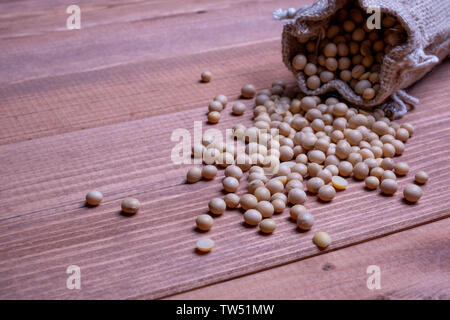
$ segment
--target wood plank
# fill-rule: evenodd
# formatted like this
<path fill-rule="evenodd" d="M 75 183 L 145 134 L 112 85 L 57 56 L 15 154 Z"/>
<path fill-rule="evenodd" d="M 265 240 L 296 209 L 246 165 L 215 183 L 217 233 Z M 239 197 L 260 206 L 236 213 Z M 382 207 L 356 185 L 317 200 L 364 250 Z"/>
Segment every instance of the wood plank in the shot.
<path fill-rule="evenodd" d="M 400 191 L 393 197 L 385 197 L 375 192 L 366 192 L 361 183 L 352 183 L 347 191 L 338 194 L 333 203 L 323 204 L 310 197 L 306 204 L 316 217 L 316 224 L 311 232 L 301 234 L 285 214 L 274 217 L 279 225 L 273 236 L 263 237 L 254 229 L 243 227 L 240 211 L 228 211 L 216 220 L 214 229 L 207 235 L 216 240 L 216 247 L 210 255 L 197 255 L 193 250 L 195 241 L 204 235 L 194 231 L 193 222 L 198 213 L 206 212 L 207 202 L 212 196 L 221 196 L 220 176 L 213 182 L 203 182 L 193 185 L 184 184 L 185 167 L 170 162 L 170 152 L 175 143 L 170 141 L 171 131 L 177 128 L 192 129 L 194 120 L 205 119 L 204 107 L 175 113 L 7 145 L 0 146 L 0 187 L 0 298 L 156 298 L 221 281 L 322 253 L 310 242 L 314 231 L 325 230 L 331 234 L 334 242 L 326 252 L 433 220 L 449 216 L 450 202 L 445 191 L 450 175 L 449 165 L 450 131 L 448 124 L 450 110 L 442 101 L 448 100 L 450 92 L 436 83 L 447 83 L 450 64 L 446 61 L 412 89 L 412 93 L 422 99 L 421 106 L 407 115 L 403 121 L 411 121 L 418 130 L 409 142 L 402 159 L 409 162 L 412 172 L 425 168 L 432 180 L 423 188 L 425 196 L 415 205 L 404 204 Z M 144 206 L 137 216 L 130 218 L 119 215 L 120 200 L 127 196 L 137 196 Z M 82 291 L 67 290 L 65 269 L 73 263 L 82 268 Z M 98 188 L 106 194 L 104 204 L 97 208 L 84 208 L 83 196 L 90 188 Z M 229 128 L 239 120 L 224 111 L 222 122 L 214 128 Z M 410 176 L 399 179 L 400 189 L 411 180 Z M 249 124 L 251 115 L 248 111 L 241 121 Z"/>
<path fill-rule="evenodd" d="M 225 300 L 240 299 L 378 299 L 435 299 L 446 300 L 450 299 L 450 219 L 435 222 L 350 247 L 264 271 L 168 297 L 166 299 L 221 299 Z M 369 290 L 366 285 L 368 277 L 367 268 L 372 265 L 380 266 L 381 273 L 381 290 Z"/>

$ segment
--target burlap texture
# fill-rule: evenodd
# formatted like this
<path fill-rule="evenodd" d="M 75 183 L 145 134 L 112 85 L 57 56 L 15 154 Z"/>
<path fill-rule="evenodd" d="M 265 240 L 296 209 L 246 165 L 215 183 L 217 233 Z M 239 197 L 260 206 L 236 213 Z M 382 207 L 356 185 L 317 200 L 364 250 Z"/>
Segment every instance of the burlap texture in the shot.
<path fill-rule="evenodd" d="M 303 73 L 295 70 L 291 63 L 294 56 L 302 52 L 300 43 L 295 39 L 300 36 L 306 37 L 323 35 L 324 31 L 335 12 L 346 5 L 349 0 L 320 0 L 314 4 L 302 7 L 296 11 L 290 9 L 284 12 L 284 16 L 277 17 L 285 22 L 282 34 L 282 54 L 284 63 L 296 76 L 300 89 L 306 94 L 315 95 L 325 93 L 335 89 L 350 103 L 366 107 L 375 106 L 387 101 L 390 96 L 397 98 L 402 95 L 396 93 L 419 80 L 437 64 L 450 53 L 450 0 L 411 0 L 407 1 L 383 0 L 361 0 L 355 1 L 365 12 L 368 7 L 379 6 L 381 12 L 390 14 L 397 18 L 407 33 L 407 42 L 394 48 L 384 57 L 380 73 L 380 89 L 373 100 L 363 100 L 360 96 L 355 94 L 351 87 L 344 81 L 337 79 L 331 81 L 314 90 L 307 89 Z M 274 11 L 274 17 L 278 14 Z"/>

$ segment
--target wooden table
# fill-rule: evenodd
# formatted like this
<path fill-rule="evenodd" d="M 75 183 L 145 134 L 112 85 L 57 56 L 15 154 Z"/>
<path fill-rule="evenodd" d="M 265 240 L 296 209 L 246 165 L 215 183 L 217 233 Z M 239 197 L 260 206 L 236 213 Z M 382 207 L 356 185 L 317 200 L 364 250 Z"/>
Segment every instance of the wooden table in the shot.
<path fill-rule="evenodd" d="M 310 233 L 299 233 L 286 214 L 276 216 L 279 227 L 273 236 L 265 237 L 242 225 L 239 211 L 227 211 L 208 234 L 218 243 L 211 254 L 198 255 L 193 250 L 196 239 L 203 236 L 195 230 L 193 221 L 198 214 L 206 212 L 208 199 L 221 194 L 220 175 L 213 181 L 188 185 L 184 183 L 187 166 L 172 164 L 169 153 L 176 143 L 170 139 L 174 128 L 185 128 L 192 133 L 194 120 L 201 121 L 204 130 L 213 126 L 205 124 L 205 107 L 215 94 L 224 93 L 232 101 L 237 100 L 241 85 L 252 82 L 258 89 L 267 88 L 275 78 L 294 84 L 294 79 L 281 62 L 280 45 L 281 24 L 271 19 L 272 9 L 297 7 L 306 1 L 224 1 L 191 0 L 181 1 L 78 1 L 81 12 L 81 30 L 66 30 L 66 3 L 43 0 L 25 2 L 7 1 L 0 4 L 0 289 L 1 299 L 133 299 L 138 298 L 213 299 L 450 299 L 450 229 L 448 187 L 450 180 L 450 98 L 449 81 L 450 64 L 447 60 L 409 90 L 421 100 L 421 104 L 401 121 L 411 121 L 418 131 L 410 140 L 402 158 L 409 163 L 413 172 L 423 168 L 432 176 L 418 205 L 409 205 L 402 200 L 401 192 L 390 198 L 366 191 L 359 182 L 351 181 L 349 190 L 339 194 L 330 205 L 308 199 L 307 205 L 316 217 L 316 225 Z M 142 209 L 134 218 L 120 215 L 120 202 L 126 195 L 140 198 Z M 312 233 L 322 228 L 333 236 L 333 245 L 320 252 L 311 242 Z M 67 269 L 71 264 L 81 268 L 81 290 L 67 290 Z M 84 205 L 84 194 L 95 187 L 106 196 L 101 206 L 91 209 Z M 227 108 L 218 127 L 223 130 L 238 122 L 251 124 L 251 111 L 240 118 L 232 117 Z M 372 265 L 380 266 L 381 290 L 369 290 L 367 268 Z M 213 72 L 213 81 L 208 84 L 199 83 L 199 74 L 207 69 Z M 410 175 L 399 180 L 401 188 L 412 179 Z"/>

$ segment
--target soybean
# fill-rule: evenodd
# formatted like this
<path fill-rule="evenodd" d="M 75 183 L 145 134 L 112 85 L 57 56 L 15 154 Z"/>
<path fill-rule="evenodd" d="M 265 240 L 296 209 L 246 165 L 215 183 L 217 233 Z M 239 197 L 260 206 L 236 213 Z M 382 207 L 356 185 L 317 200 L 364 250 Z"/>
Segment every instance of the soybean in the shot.
<path fill-rule="evenodd" d="M 320 248 L 323 249 L 327 247 L 331 244 L 331 238 L 328 233 L 324 232 L 318 232 L 314 235 L 313 240 L 314 244 Z"/>
<path fill-rule="evenodd" d="M 405 199 L 410 202 L 416 202 L 421 198 L 422 194 L 421 188 L 418 186 L 414 184 L 409 184 L 405 186 L 403 193 Z"/>
<path fill-rule="evenodd" d="M 203 231 L 207 231 L 210 230 L 214 222 L 213 218 L 210 215 L 206 214 L 201 214 L 203 215 L 199 215 L 196 219 L 196 222 L 197 228 Z"/>
<path fill-rule="evenodd" d="M 103 196 L 101 192 L 97 190 L 92 190 L 87 193 L 85 199 L 86 199 L 86 203 L 92 206 L 98 206 L 103 199 Z"/>
<path fill-rule="evenodd" d="M 273 233 L 276 228 L 276 224 L 274 220 L 269 218 L 265 219 L 264 219 L 259 223 L 259 227 L 261 231 L 261 232 L 269 234 Z"/>
<path fill-rule="evenodd" d="M 136 214 L 138 211 L 140 207 L 140 203 L 138 199 L 134 198 L 127 198 L 122 201 L 121 206 L 122 211 L 128 214 Z"/>

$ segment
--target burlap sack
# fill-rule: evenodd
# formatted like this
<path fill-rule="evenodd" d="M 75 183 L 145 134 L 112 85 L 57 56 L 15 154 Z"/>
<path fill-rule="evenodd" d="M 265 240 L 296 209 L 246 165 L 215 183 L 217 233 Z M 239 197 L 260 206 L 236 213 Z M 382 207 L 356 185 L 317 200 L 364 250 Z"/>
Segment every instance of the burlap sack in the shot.
<path fill-rule="evenodd" d="M 285 10 L 279 9 L 274 12 L 273 17 L 284 22 L 282 37 L 282 54 L 284 63 L 296 76 L 300 89 L 306 94 L 316 95 L 325 93 L 335 89 L 349 102 L 364 107 L 371 107 L 386 103 L 390 98 L 397 104 L 397 109 L 393 110 L 396 116 L 402 116 L 406 111 L 405 103 L 414 104 L 419 101 L 402 90 L 420 79 L 450 53 L 450 0 L 410 0 L 406 1 L 386 0 L 361 0 L 355 1 L 365 12 L 367 8 L 379 6 L 382 13 L 388 13 L 396 17 L 406 31 L 408 37 L 406 43 L 391 50 L 384 58 L 380 74 L 380 89 L 374 99 L 368 101 L 355 94 L 349 85 L 343 81 L 338 79 L 329 82 L 314 90 L 310 90 L 306 87 L 305 80 L 302 72 L 297 72 L 291 65 L 292 58 L 297 54 L 302 53 L 301 46 L 296 38 L 300 36 L 306 37 L 315 36 L 322 37 L 326 27 L 336 11 L 345 6 L 351 0 L 321 0 L 311 5 L 304 6 L 297 10 L 292 8 Z"/>

